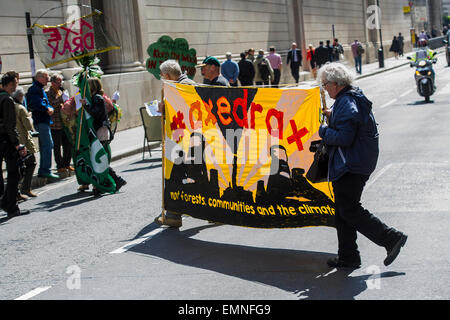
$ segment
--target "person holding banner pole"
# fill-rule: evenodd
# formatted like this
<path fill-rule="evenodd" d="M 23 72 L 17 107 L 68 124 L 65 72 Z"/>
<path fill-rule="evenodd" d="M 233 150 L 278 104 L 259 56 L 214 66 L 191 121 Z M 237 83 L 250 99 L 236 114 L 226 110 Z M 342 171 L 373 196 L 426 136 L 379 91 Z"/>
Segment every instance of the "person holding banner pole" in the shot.
<path fill-rule="evenodd" d="M 177 61 L 173 60 L 168 60 L 163 63 L 160 66 L 161 79 L 165 80 L 174 81 L 178 83 L 190 85 L 195 85 L 196 83 L 183 74 L 180 66 Z M 164 205 L 163 207 L 163 212 L 158 216 L 154 220 L 154 222 L 160 225 L 164 225 L 172 227 L 182 227 L 182 219 L 181 215 L 174 212 L 168 211 L 164 212 Z M 159 111 L 163 114 L 162 118 L 164 124 L 165 118 L 163 92 L 162 90 L 162 97 L 161 101 L 159 105 Z M 164 187 L 164 175 L 163 177 L 163 189 Z M 162 159 L 164 166 L 164 155 Z M 163 146 L 163 155 L 164 153 L 164 144 Z M 163 139 L 165 134 L 163 131 Z M 162 127 L 164 131 L 164 126 L 162 126 Z M 163 200 L 164 202 L 164 195 Z"/>
<path fill-rule="evenodd" d="M 204 78 L 204 83 L 213 86 L 224 86 L 229 87 L 230 85 L 227 79 L 221 75 L 221 66 L 219 61 L 216 57 L 208 56 L 203 60 L 202 64 L 198 65 L 197 67 L 201 68 L 201 73 Z"/>
<path fill-rule="evenodd" d="M 407 235 L 385 224 L 367 210 L 363 208 L 360 202 L 362 193 L 365 185 L 376 166 L 379 154 L 377 125 L 372 112 L 372 103 L 368 100 L 360 89 L 352 86 L 353 77 L 350 72 L 344 65 L 337 63 L 325 64 L 319 71 L 318 78 L 322 86 L 335 101 L 330 110 L 323 110 L 328 119 L 328 124 L 322 123 L 318 133 L 328 148 L 329 160 L 328 177 L 332 184 L 335 197 L 335 223 L 338 239 L 338 256 L 327 261 L 328 266 L 336 268 L 344 267 L 356 269 L 360 267 L 361 260 L 356 241 L 358 231 L 376 244 L 385 248 L 387 252 L 387 256 L 384 261 L 384 265 L 390 265 L 396 258 L 407 239 Z"/>

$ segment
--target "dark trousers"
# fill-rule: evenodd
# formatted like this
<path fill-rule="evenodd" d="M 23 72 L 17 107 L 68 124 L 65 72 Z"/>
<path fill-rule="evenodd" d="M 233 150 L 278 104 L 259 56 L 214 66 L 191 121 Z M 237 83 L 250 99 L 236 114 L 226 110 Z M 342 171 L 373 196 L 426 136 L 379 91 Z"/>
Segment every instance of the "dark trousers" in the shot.
<path fill-rule="evenodd" d="M 51 132 L 54 145 L 53 150 L 56 164 L 58 169 L 66 168 L 70 166 L 72 155 L 72 147 L 70 142 L 66 134 L 63 129 L 57 130 L 52 129 Z M 61 151 L 62 148 L 62 153 Z"/>
<path fill-rule="evenodd" d="M 0 159 L 0 198 L 3 195 L 4 191 L 4 187 L 3 170 L 3 160 L 5 159 L 1 158 Z"/>
<path fill-rule="evenodd" d="M 21 187 L 21 191 L 30 191 L 31 189 L 31 185 L 34 171 L 37 164 L 36 159 L 34 154 L 29 154 L 29 155 L 25 161 L 25 171 Z"/>
<path fill-rule="evenodd" d="M 299 72 L 300 64 L 299 62 L 295 63 L 296 62 L 291 62 L 291 73 L 294 78 L 297 84 L 299 81 Z"/>
<path fill-rule="evenodd" d="M 273 87 L 277 88 L 280 82 L 281 74 L 281 73 L 280 69 L 273 69 L 274 71 L 274 78 L 272 82 L 272 87 Z"/>
<path fill-rule="evenodd" d="M 255 85 L 260 86 L 264 85 L 267 86 L 269 85 L 269 80 L 265 81 L 257 81 L 256 80 Z"/>
<path fill-rule="evenodd" d="M 343 260 L 356 260 L 360 259 L 358 248 L 356 243 L 357 237 L 357 232 L 359 232 L 377 245 L 389 248 L 398 240 L 399 234 L 396 230 L 387 226 L 367 210 L 362 207 L 360 201 L 364 186 L 369 178 L 369 176 L 347 173 L 338 180 L 332 183 L 335 197 L 335 204 L 336 210 L 335 219 L 335 223 L 338 239 L 338 255 Z"/>
<path fill-rule="evenodd" d="M 241 86 L 253 86 L 253 80 L 251 79 L 240 79 L 240 82 Z"/>
<path fill-rule="evenodd" d="M 0 159 L 4 159 L 6 163 L 7 173 L 7 183 L 6 188 L 1 199 L 1 208 L 8 213 L 12 213 L 19 210 L 17 204 L 18 184 L 19 176 L 18 163 L 17 163 L 19 155 L 14 146 L 4 137 L 0 137 Z"/>
<path fill-rule="evenodd" d="M 112 157 L 111 153 L 111 149 L 108 141 L 101 141 L 102 144 L 104 148 L 107 153 L 108 157 L 108 161 L 111 162 Z M 111 177 L 112 177 L 116 184 L 117 186 L 117 182 L 121 179 L 122 179 L 110 166 L 109 168 L 109 173 Z"/>

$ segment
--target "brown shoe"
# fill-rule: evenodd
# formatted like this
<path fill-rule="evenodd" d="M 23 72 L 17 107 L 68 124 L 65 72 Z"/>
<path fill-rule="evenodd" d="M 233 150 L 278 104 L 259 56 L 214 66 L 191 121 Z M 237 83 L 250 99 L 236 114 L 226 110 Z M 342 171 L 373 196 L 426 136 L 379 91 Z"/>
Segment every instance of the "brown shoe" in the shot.
<path fill-rule="evenodd" d="M 37 197 L 38 195 L 30 190 L 27 191 L 23 190 L 22 189 L 21 194 L 25 195 L 29 197 Z"/>
<path fill-rule="evenodd" d="M 18 193 L 17 196 L 17 201 L 25 201 L 29 199 L 28 197 L 20 193 Z"/>
<path fill-rule="evenodd" d="M 160 225 L 164 225 L 172 227 L 178 228 L 182 226 L 182 222 L 181 215 L 179 219 L 175 219 L 166 217 L 163 219 L 162 214 L 154 219 L 154 222 Z"/>
<path fill-rule="evenodd" d="M 81 185 L 78 189 L 79 192 L 83 192 L 89 189 L 89 185 Z"/>
<path fill-rule="evenodd" d="M 65 168 L 61 168 L 56 171 L 59 173 L 66 173 L 69 171 Z"/>
<path fill-rule="evenodd" d="M 69 171 L 73 172 L 76 170 L 71 166 L 67 166 L 69 167 L 64 168 Z"/>

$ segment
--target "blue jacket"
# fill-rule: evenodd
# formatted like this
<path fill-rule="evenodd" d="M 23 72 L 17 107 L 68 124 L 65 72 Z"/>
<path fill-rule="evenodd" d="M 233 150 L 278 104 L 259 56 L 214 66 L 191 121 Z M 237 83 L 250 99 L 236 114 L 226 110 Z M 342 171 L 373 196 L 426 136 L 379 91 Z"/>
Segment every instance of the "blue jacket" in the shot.
<path fill-rule="evenodd" d="M 342 177 L 346 172 L 365 175 L 369 175 L 375 170 L 379 153 L 379 137 L 377 127 L 374 116 L 372 112 L 372 102 L 367 99 L 359 88 L 348 86 L 339 93 L 333 106 L 328 126 L 324 125 L 319 128 L 319 135 L 327 146 L 329 155 L 329 181 L 335 181 Z"/>
<path fill-rule="evenodd" d="M 229 81 L 231 79 L 235 81 L 235 83 L 239 75 L 239 66 L 237 62 L 230 60 L 228 60 L 221 64 L 221 72 L 224 77 Z"/>
<path fill-rule="evenodd" d="M 26 95 L 28 111 L 32 111 L 32 118 L 34 123 L 41 123 L 52 124 L 51 116 L 48 113 L 48 108 L 51 108 L 47 95 L 44 90 L 43 85 L 38 82 L 34 80 L 32 86 L 28 90 Z"/>

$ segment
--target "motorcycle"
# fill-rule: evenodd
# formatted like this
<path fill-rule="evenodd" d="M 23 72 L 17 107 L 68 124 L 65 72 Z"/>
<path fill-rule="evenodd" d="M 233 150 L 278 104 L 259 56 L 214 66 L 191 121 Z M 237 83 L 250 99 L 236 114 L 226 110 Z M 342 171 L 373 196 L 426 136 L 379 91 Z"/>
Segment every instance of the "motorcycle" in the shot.
<path fill-rule="evenodd" d="M 435 90 L 434 79 L 433 73 L 434 74 L 432 65 L 438 61 L 435 57 L 436 53 L 433 53 L 432 60 L 426 59 L 422 59 L 416 62 L 411 62 L 409 67 L 416 67 L 415 76 L 417 87 L 417 91 L 419 95 L 425 97 L 425 101 L 428 102 L 430 101 L 430 96 L 434 94 Z M 408 60 L 411 60 L 411 57 L 407 57 Z"/>

